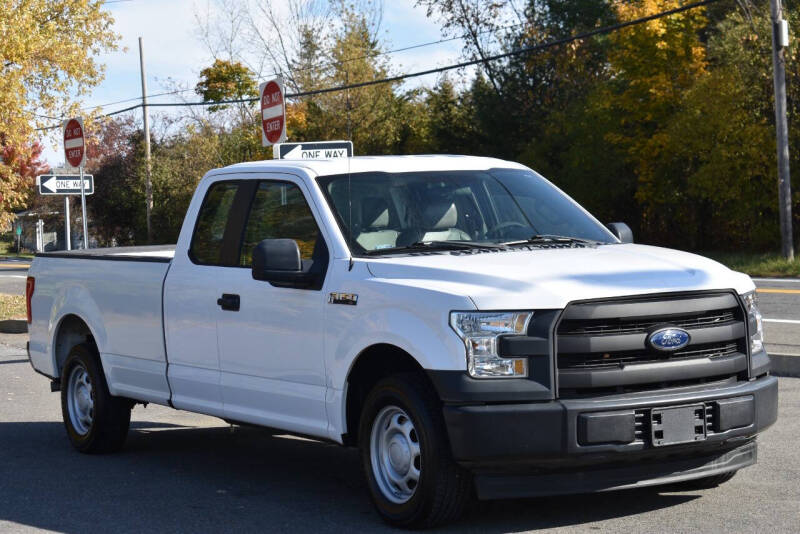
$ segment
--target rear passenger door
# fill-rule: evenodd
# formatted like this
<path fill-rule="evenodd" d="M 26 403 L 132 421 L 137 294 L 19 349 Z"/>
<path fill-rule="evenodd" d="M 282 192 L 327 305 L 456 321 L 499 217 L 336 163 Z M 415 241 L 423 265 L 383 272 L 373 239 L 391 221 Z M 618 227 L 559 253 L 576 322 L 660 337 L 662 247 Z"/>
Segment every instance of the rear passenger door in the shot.
<path fill-rule="evenodd" d="M 325 407 L 325 372 L 323 350 L 323 315 L 325 299 L 323 285 L 328 265 L 328 246 L 317 222 L 302 182 L 291 177 L 252 181 L 254 188 L 252 201 L 243 228 L 238 265 L 227 269 L 217 284 L 220 294 L 235 295 L 238 299 L 238 309 L 219 310 L 218 326 L 222 394 L 226 418 L 313 435 L 327 436 L 327 417 Z M 318 272 L 320 284 L 313 288 L 275 287 L 268 282 L 253 279 L 250 266 L 252 250 L 262 240 L 269 238 L 291 238 L 299 244 L 304 270 Z"/>

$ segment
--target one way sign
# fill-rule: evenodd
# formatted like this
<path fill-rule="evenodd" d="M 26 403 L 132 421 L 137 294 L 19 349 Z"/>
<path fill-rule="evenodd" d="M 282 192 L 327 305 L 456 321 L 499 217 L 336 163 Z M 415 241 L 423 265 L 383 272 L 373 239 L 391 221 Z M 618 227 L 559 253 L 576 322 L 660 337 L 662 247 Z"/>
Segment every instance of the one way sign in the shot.
<path fill-rule="evenodd" d="M 327 159 L 352 157 L 353 153 L 353 145 L 351 141 L 324 141 L 320 142 L 296 143 L 288 143 L 278 144 L 273 146 L 274 159 Z"/>
<path fill-rule="evenodd" d="M 76 175 L 41 175 L 37 177 L 37 184 L 39 189 L 39 193 L 43 195 L 80 195 L 81 191 L 81 185 L 80 176 Z M 84 174 L 84 186 L 86 195 L 90 195 L 94 193 L 93 180 L 93 175 L 88 174 Z"/>

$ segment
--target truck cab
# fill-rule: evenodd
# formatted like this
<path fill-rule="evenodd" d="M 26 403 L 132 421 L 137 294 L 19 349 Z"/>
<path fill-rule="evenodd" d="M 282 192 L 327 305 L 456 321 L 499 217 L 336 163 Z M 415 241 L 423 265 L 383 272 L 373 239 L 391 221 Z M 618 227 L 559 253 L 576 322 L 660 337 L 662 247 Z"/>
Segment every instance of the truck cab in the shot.
<path fill-rule="evenodd" d="M 176 246 L 102 249 L 36 255 L 28 283 L 31 364 L 60 390 L 65 424 L 71 443 L 81 452 L 106 452 L 122 448 L 133 405 L 148 401 L 241 423 L 253 424 L 360 448 L 371 498 L 382 517 L 393 524 L 413 527 L 437 525 L 459 516 L 473 492 L 482 499 L 600 491 L 668 483 L 715 485 L 756 461 L 756 436 L 777 418 L 777 380 L 770 376 L 753 281 L 713 261 L 689 253 L 636 244 L 625 224 L 603 225 L 549 181 L 527 167 L 509 161 L 461 156 L 390 156 L 311 161 L 279 160 L 239 164 L 209 172 L 199 183 Z"/>

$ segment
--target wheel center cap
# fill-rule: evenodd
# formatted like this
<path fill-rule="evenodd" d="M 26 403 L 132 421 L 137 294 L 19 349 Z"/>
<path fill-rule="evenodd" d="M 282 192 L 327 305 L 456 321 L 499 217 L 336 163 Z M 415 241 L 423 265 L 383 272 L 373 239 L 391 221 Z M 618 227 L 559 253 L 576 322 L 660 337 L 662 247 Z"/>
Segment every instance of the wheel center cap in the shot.
<path fill-rule="evenodd" d="M 390 443 L 389 448 L 389 458 L 393 468 L 400 473 L 404 473 L 408 471 L 410 465 L 411 457 L 410 449 L 403 439 L 394 438 Z"/>

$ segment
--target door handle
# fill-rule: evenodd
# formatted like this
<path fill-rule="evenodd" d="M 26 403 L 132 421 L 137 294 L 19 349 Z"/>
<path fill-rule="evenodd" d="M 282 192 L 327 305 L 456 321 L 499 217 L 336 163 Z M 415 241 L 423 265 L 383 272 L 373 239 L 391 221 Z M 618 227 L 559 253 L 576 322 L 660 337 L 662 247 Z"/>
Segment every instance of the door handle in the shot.
<path fill-rule="evenodd" d="M 217 304 L 224 310 L 231 311 L 239 311 L 240 307 L 240 296 L 237 294 L 224 294 L 217 300 Z"/>

